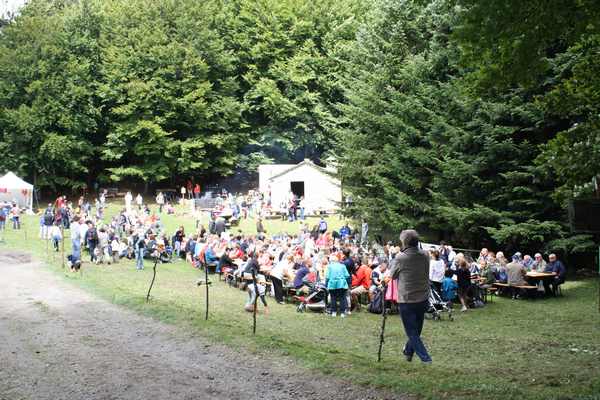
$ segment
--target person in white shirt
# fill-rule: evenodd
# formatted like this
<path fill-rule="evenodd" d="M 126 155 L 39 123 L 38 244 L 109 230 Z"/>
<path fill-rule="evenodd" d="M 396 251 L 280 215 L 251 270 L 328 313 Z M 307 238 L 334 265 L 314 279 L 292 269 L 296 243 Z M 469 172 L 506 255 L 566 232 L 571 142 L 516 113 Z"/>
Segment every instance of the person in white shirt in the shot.
<path fill-rule="evenodd" d="M 136 205 L 138 206 L 138 210 L 141 210 L 142 208 L 143 203 L 143 199 L 141 195 L 141 194 L 137 193 L 139 194 L 136 197 Z"/>
<path fill-rule="evenodd" d="M 281 260 L 282 261 L 277 262 L 270 272 L 270 276 L 273 284 L 274 293 L 276 300 L 279 304 L 283 304 L 283 279 L 288 276 L 291 269 L 293 265 L 293 256 L 289 255 Z"/>
<path fill-rule="evenodd" d="M 125 204 L 127 212 L 130 212 L 133 199 L 133 197 L 130 191 L 128 191 L 125 196 L 124 201 L 125 199 Z"/>
<path fill-rule="evenodd" d="M 437 291 L 441 294 L 441 287 L 445 272 L 445 265 L 444 261 L 440 259 L 440 255 L 439 251 L 435 249 L 429 252 L 431 257 L 430 262 L 429 278 L 431 282 Z"/>

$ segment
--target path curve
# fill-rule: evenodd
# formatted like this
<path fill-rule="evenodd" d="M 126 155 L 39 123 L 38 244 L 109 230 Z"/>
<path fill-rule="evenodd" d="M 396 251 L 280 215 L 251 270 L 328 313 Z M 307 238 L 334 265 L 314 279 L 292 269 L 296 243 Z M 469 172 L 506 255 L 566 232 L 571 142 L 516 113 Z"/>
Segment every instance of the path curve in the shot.
<path fill-rule="evenodd" d="M 290 362 L 265 361 L 251 355 L 242 355 L 223 346 L 215 345 L 201 338 L 188 336 L 180 329 L 137 314 L 98 298 L 64 281 L 24 254 L 2 252 L 0 256 L 0 400 L 34 399 L 38 400 L 81 399 L 89 400 L 122 399 L 166 400 L 175 399 L 393 399 L 407 398 L 368 388 L 354 386 L 329 377 L 299 370 Z"/>

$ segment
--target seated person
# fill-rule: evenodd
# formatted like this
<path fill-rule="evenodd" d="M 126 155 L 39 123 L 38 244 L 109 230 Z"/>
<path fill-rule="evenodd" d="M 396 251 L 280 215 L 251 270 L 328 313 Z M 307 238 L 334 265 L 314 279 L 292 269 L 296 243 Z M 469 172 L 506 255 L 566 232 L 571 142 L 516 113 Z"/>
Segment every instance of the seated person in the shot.
<path fill-rule="evenodd" d="M 208 245 L 210 246 L 207 246 L 204 254 L 206 265 L 216 265 L 216 273 L 220 272 L 220 269 L 218 264 L 219 262 L 219 258 L 216 254 L 212 246 Z"/>
<path fill-rule="evenodd" d="M 507 264 L 506 268 L 507 272 L 507 282 L 511 287 L 527 285 L 524 279 L 526 272 L 525 268 L 521 262 L 521 258 L 519 252 L 512 257 L 512 263 Z M 517 298 L 517 292 L 519 293 L 522 291 L 519 288 L 516 293 L 513 290 L 513 298 Z"/>
<path fill-rule="evenodd" d="M 543 281 L 544 289 L 546 294 L 556 294 L 557 289 L 559 285 L 565 282 L 566 269 L 563 263 L 559 260 L 555 254 L 549 254 L 549 261 L 545 268 L 544 272 L 553 272 L 557 274 L 551 279 L 546 279 Z"/>
<path fill-rule="evenodd" d="M 310 269 L 312 262 L 310 258 L 305 258 L 296 271 L 293 283 L 293 287 L 299 292 L 305 285 L 305 277 L 310 273 Z"/>
<path fill-rule="evenodd" d="M 531 265 L 531 270 L 533 271 L 540 272 L 544 272 L 546 267 L 546 263 L 541 254 L 537 252 L 534 256 L 534 260 L 532 264 Z"/>
<path fill-rule="evenodd" d="M 449 306 L 455 301 L 457 295 L 456 292 L 458 288 L 457 282 L 453 280 L 452 277 L 454 273 L 452 270 L 446 270 L 444 279 L 442 281 L 442 287 L 441 296 L 443 300 L 450 303 Z"/>
<path fill-rule="evenodd" d="M 523 258 L 523 264 L 526 270 L 529 271 L 532 269 L 532 266 L 534 262 L 530 255 L 526 254 Z"/>
<path fill-rule="evenodd" d="M 480 262 L 481 273 L 480 274 L 481 278 L 481 282 L 480 286 L 483 288 L 488 288 L 492 286 L 495 281 L 495 268 L 483 259 Z"/>
<path fill-rule="evenodd" d="M 371 279 L 371 284 L 370 288 L 369 293 L 370 300 L 372 300 L 374 296 L 377 289 L 382 287 L 384 280 L 384 276 L 388 268 L 388 262 L 387 258 L 383 257 L 378 258 L 373 260 L 373 267 L 376 267 L 372 270 Z"/>
<path fill-rule="evenodd" d="M 231 249 L 230 248 L 226 248 L 219 259 L 217 267 L 217 272 L 221 271 L 223 268 L 230 269 L 234 269 L 238 267 L 233 263 L 233 261 L 229 255 L 231 251 Z"/>
<path fill-rule="evenodd" d="M 371 285 L 371 278 L 372 270 L 368 266 L 366 256 L 362 261 L 361 265 L 357 268 L 351 278 L 351 304 L 355 304 L 358 303 L 358 297 L 363 293 L 368 293 L 369 289 Z"/>

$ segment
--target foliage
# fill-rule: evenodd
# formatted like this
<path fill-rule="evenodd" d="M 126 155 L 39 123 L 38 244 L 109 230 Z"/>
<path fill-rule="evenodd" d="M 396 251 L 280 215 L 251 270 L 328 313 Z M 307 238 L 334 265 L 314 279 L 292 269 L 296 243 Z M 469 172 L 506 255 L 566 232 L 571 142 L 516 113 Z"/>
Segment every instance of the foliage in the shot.
<path fill-rule="evenodd" d="M 490 96 L 496 96 L 499 91 L 522 86 L 530 88 L 537 94 L 536 99 L 546 111 L 545 122 L 548 126 L 548 134 L 537 162 L 556 178 L 556 198 L 563 203 L 574 196 L 588 196 L 593 192 L 591 183 L 592 177 L 600 175 L 599 129 L 600 65 L 598 61 L 600 54 L 600 8 L 596 0 L 563 0 L 543 1 L 537 0 L 490 2 L 470 0 L 455 0 L 462 15 L 455 34 L 463 51 L 463 60 L 473 68 L 470 78 Z M 552 118 L 561 122 L 556 125 L 551 124 Z"/>
<path fill-rule="evenodd" d="M 0 170 L 12 170 L 33 180 L 39 188 L 76 191 L 98 181 L 155 184 L 164 182 L 177 183 L 189 178 L 217 179 L 242 168 L 254 171 L 259 163 L 335 157 L 348 201 L 346 214 L 369 221 L 372 231 L 386 236 L 416 225 L 433 240 L 445 238 L 464 246 L 492 245 L 537 250 L 557 239 L 565 251 L 588 248 L 588 239 L 568 233 L 564 208 L 569 199 L 593 195 L 592 177 L 600 175 L 600 62 L 599 8 L 594 0 L 576 0 L 482 2 L 473 0 L 215 0 L 201 2 L 190 0 L 31 0 L 21 14 L 0 26 L 0 151 L 11 156 L 0 159 Z"/>
<path fill-rule="evenodd" d="M 346 212 L 357 217 L 367 217 L 374 230 L 383 233 L 397 232 L 404 227 L 420 227 L 434 240 L 444 238 L 464 246 L 485 244 L 514 251 L 542 249 L 549 240 L 568 236 L 564 221 L 564 214 L 552 199 L 553 182 L 544 169 L 534 163 L 540 153 L 538 145 L 546 145 L 545 110 L 540 104 L 531 102 L 531 92 L 523 88 L 499 93 L 495 97 L 478 98 L 468 89 L 471 75 L 460 67 L 461 50 L 450 34 L 461 16 L 445 1 L 422 2 L 397 0 L 376 2 L 377 6 L 360 30 L 356 43 L 350 49 L 346 67 L 349 73 L 340 77 L 346 90 L 346 102 L 338 105 L 343 115 L 338 129 L 340 170 L 345 189 L 353 194 L 353 202 Z"/>

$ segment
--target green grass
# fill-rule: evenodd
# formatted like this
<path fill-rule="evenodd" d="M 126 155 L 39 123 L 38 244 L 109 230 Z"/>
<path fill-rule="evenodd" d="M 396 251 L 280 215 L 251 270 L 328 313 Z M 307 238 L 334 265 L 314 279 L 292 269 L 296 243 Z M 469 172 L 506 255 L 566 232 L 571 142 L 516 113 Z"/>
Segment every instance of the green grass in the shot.
<path fill-rule="evenodd" d="M 456 314 L 454 321 L 426 321 L 423 336 L 435 363 L 429 366 L 404 361 L 401 352 L 405 337 L 398 316 L 389 316 L 382 364 L 376 362 L 380 317 L 361 311 L 344 320 L 311 313 L 297 314 L 291 305 L 280 306 L 270 301 L 271 315 L 259 315 L 256 337 L 251 334 L 252 315 L 242 310 L 246 294 L 218 282 L 211 287 L 210 321 L 204 321 L 204 291 L 195 286 L 195 281 L 202 273 L 181 262 L 159 266 L 151 301 L 145 304 L 145 296 L 151 277 L 151 265 L 147 262 L 145 271 L 137 272 L 132 261 L 109 266 L 92 266 L 85 262 L 82 275 L 63 272 L 58 256 L 53 260 L 51 252 L 46 255 L 45 244 L 37 238 L 38 229 L 37 218 L 25 217 L 27 240 L 24 232 L 6 231 L 4 247 L 25 250 L 46 261 L 50 269 L 66 279 L 112 302 L 165 322 L 183 327 L 216 341 L 260 354 L 289 356 L 309 368 L 348 379 L 361 384 L 369 384 L 425 398 L 472 399 L 545 399 L 600 398 L 600 315 L 597 308 L 597 280 L 571 281 L 564 285 L 562 298 L 533 301 L 515 301 L 499 297 L 484 308 Z M 182 223 L 190 230 L 195 222 L 182 217 L 164 217 L 164 224 L 171 230 Z M 296 229 L 296 225 L 275 221 L 267 221 L 267 229 L 271 232 Z M 254 230 L 253 220 L 241 223 L 241 230 L 249 232 Z M 331 224 L 340 225 L 340 220 L 332 220 Z"/>

